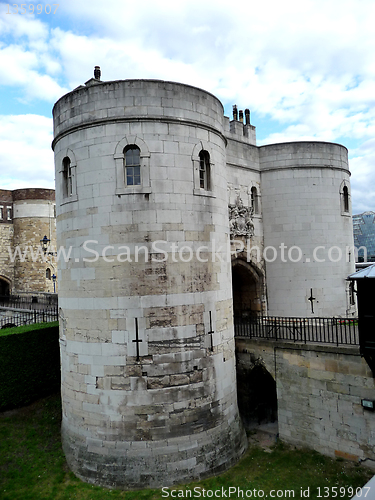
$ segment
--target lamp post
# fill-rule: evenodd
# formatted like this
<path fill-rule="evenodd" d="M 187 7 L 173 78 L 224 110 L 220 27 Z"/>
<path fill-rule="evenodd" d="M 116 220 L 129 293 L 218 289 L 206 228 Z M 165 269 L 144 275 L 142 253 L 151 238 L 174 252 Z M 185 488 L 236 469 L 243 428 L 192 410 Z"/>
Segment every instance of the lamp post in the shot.
<path fill-rule="evenodd" d="M 52 276 L 53 285 L 54 289 L 54 293 L 56 293 L 56 281 L 57 277 L 54 273 Z"/>
<path fill-rule="evenodd" d="M 40 241 L 42 249 L 44 253 L 44 255 L 46 255 L 48 247 L 49 242 L 50 244 L 50 239 L 48 239 L 46 235 Z"/>
<path fill-rule="evenodd" d="M 46 234 L 40 241 L 42 250 L 43 250 L 44 255 L 56 256 L 58 254 L 55 252 L 47 252 L 49 244 L 51 240 L 47 238 Z"/>

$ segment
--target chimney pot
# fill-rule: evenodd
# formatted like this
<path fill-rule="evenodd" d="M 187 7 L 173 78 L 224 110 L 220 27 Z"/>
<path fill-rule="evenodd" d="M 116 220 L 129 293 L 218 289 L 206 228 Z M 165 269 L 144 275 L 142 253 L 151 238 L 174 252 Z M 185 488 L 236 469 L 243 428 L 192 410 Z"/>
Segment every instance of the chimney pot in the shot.
<path fill-rule="evenodd" d="M 238 116 L 237 105 L 233 105 L 233 120 L 237 121 L 238 120 Z"/>
<path fill-rule="evenodd" d="M 100 66 L 95 66 L 94 71 L 94 77 L 96 80 L 100 80 L 101 74 Z"/>
<path fill-rule="evenodd" d="M 245 123 L 246 125 L 250 125 L 250 111 L 249 109 L 245 109 Z"/>

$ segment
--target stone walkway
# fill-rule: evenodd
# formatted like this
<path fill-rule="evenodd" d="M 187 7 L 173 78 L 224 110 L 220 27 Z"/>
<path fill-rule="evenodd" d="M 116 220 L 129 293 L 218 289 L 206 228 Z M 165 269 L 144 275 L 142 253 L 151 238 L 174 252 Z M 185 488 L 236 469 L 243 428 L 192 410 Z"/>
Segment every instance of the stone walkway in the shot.
<path fill-rule="evenodd" d="M 278 423 L 277 422 L 264 424 L 253 428 L 255 429 L 250 430 L 250 435 L 248 435 L 248 441 L 250 446 L 255 445 L 259 446 L 263 449 L 268 452 L 272 452 L 272 446 L 277 443 L 278 435 Z"/>

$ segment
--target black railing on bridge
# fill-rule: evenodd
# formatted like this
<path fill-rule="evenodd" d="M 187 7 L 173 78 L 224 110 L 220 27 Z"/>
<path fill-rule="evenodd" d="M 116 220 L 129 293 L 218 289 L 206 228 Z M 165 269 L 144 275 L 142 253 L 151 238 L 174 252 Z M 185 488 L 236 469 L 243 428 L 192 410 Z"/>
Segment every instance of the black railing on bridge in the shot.
<path fill-rule="evenodd" d="M 0 329 L 9 328 L 13 327 L 45 322 L 50 322 L 58 320 L 58 313 L 57 309 L 50 311 L 45 310 L 41 311 L 34 310 L 18 312 L 9 310 L 10 309 L 4 310 L 0 310 Z"/>
<path fill-rule="evenodd" d="M 234 317 L 234 323 L 235 337 L 246 337 L 248 338 L 298 342 L 309 343 L 319 343 L 339 345 L 359 345 L 358 324 L 358 319 L 352 318 L 328 318 L 318 317 L 314 318 L 286 317 L 254 316 L 245 318 Z"/>

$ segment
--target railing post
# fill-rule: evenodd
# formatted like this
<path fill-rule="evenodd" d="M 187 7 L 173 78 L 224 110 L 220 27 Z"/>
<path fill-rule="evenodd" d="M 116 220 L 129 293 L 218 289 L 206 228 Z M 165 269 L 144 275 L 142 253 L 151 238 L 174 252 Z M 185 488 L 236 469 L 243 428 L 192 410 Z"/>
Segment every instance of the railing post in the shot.
<path fill-rule="evenodd" d="M 275 338 L 276 342 L 278 340 L 277 333 L 277 327 L 276 322 L 277 324 L 277 320 L 275 317 L 274 321 L 275 331 Z"/>

